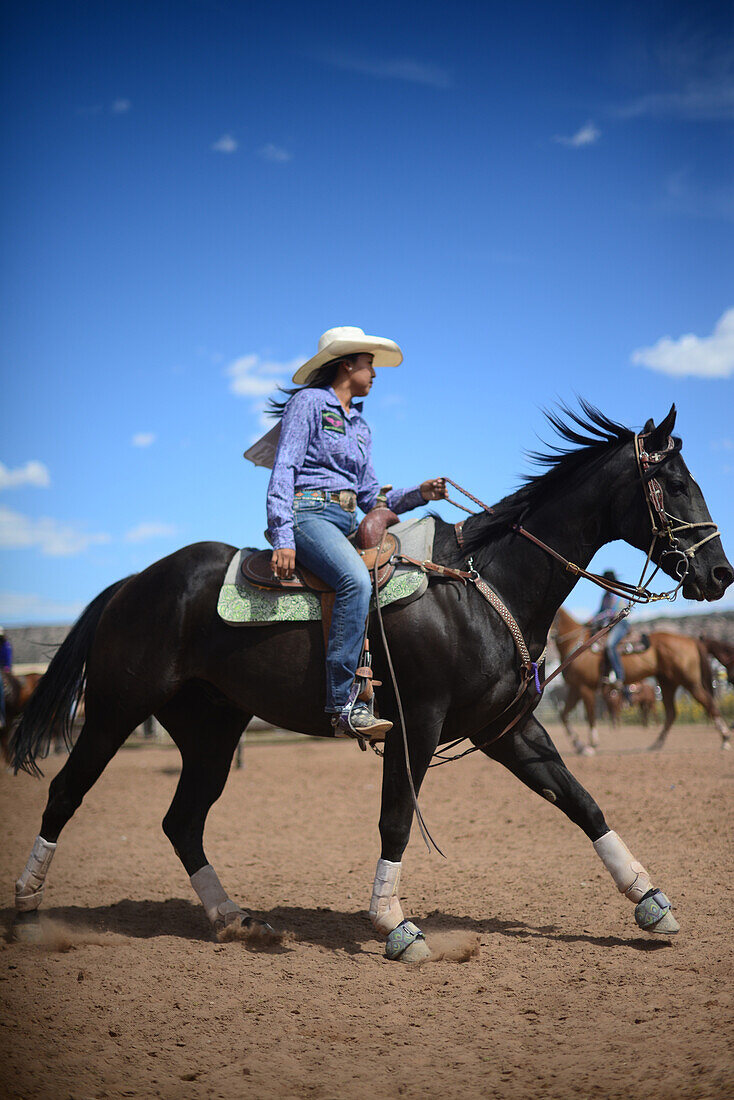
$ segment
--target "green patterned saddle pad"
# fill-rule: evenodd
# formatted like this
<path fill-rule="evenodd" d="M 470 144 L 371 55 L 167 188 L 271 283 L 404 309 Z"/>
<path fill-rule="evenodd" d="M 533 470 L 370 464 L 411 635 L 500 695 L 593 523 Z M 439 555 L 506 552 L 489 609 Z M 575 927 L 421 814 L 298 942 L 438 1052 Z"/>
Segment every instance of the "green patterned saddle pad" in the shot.
<path fill-rule="evenodd" d="M 319 621 L 321 617 L 321 603 L 318 594 L 308 590 L 294 592 L 260 588 L 246 581 L 240 570 L 242 559 L 255 551 L 249 547 L 236 552 L 231 561 L 219 594 L 217 610 L 222 620 L 231 625 L 242 626 L 297 621 Z M 380 608 L 396 603 L 408 603 L 422 596 L 428 585 L 428 578 L 424 572 L 414 566 L 398 566 L 392 577 L 379 592 Z M 431 558 L 435 528 L 435 519 L 430 516 L 407 521 L 389 528 L 399 539 L 402 553 L 422 561 Z M 374 593 L 370 609 L 376 606 Z"/>

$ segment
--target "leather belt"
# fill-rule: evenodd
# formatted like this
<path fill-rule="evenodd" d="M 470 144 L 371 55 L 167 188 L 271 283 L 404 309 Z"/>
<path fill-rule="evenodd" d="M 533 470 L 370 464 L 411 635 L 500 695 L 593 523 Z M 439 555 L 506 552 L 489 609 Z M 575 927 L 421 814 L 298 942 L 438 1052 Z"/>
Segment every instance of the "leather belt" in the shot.
<path fill-rule="evenodd" d="M 326 490 L 305 490 L 295 492 L 295 498 L 301 498 L 316 499 L 338 504 L 344 510 L 351 513 L 356 511 L 357 503 L 357 496 L 355 491 L 349 490 L 330 491 Z"/>

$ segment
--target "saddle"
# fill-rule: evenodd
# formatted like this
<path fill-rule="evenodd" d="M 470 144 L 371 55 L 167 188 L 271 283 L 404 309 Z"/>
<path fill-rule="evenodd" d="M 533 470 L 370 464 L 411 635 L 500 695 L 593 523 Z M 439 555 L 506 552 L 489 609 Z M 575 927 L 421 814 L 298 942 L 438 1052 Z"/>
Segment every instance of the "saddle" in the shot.
<path fill-rule="evenodd" d="M 247 581 L 259 587 L 289 591 L 307 589 L 320 594 L 333 593 L 333 588 L 311 571 L 297 561 L 295 575 L 289 580 L 280 579 L 272 573 L 271 564 L 272 550 L 265 549 L 255 552 L 242 561 L 241 572 Z M 386 533 L 381 547 L 378 545 L 357 551 L 373 579 L 376 560 L 378 571 L 378 589 L 382 588 L 394 573 L 395 565 L 392 559 L 399 550 L 399 541 L 394 535 Z"/>
<path fill-rule="evenodd" d="M 399 522 L 396 514 L 386 507 L 376 507 L 367 514 L 350 540 L 362 559 L 374 583 L 375 572 L 377 568 L 377 591 L 381 590 L 393 576 L 396 565 L 394 556 L 400 552 L 399 538 L 387 531 L 387 527 Z M 241 566 L 241 574 L 251 584 L 261 588 L 280 590 L 286 592 L 309 590 L 319 594 L 322 607 L 322 619 L 325 643 L 328 639 L 335 596 L 334 589 L 310 570 L 297 562 L 294 576 L 288 580 L 281 579 L 273 575 L 271 566 L 272 550 L 265 549 L 256 552 L 243 559 Z"/>
<path fill-rule="evenodd" d="M 651 642 L 648 633 L 640 633 L 629 637 L 617 645 L 617 652 L 622 656 L 640 653 L 645 651 L 650 648 Z M 605 651 L 605 639 L 595 642 L 591 648 L 591 652 L 598 653 Z"/>

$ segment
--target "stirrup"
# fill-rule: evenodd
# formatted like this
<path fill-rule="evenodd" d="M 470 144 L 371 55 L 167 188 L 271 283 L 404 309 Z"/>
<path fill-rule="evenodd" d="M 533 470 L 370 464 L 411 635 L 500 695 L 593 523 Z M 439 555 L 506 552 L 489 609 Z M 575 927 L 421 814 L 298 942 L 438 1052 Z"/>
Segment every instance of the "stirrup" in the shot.
<path fill-rule="evenodd" d="M 375 717 L 371 705 L 356 701 L 343 709 L 341 713 L 332 717 L 332 725 L 335 737 L 351 738 L 358 741 L 362 750 L 368 746 L 385 740 L 385 736 L 393 726 L 389 720 Z M 358 714 L 365 714 L 369 721 L 364 727 L 359 724 Z"/>

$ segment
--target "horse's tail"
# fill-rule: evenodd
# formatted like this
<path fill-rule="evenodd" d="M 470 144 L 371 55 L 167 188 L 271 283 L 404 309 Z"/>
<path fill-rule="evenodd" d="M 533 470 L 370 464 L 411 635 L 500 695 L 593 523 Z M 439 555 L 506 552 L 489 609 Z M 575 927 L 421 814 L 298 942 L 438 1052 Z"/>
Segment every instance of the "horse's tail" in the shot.
<path fill-rule="evenodd" d="M 83 696 L 86 682 L 86 664 L 99 622 L 106 607 L 118 590 L 127 582 L 127 578 L 113 584 L 97 596 L 83 612 L 56 653 L 31 698 L 11 739 L 9 755 L 15 774 L 20 770 L 39 777 L 42 773 L 36 763 L 37 757 L 46 757 L 52 739 L 63 736 L 67 748 L 71 748 L 74 717 L 78 706 Z"/>

